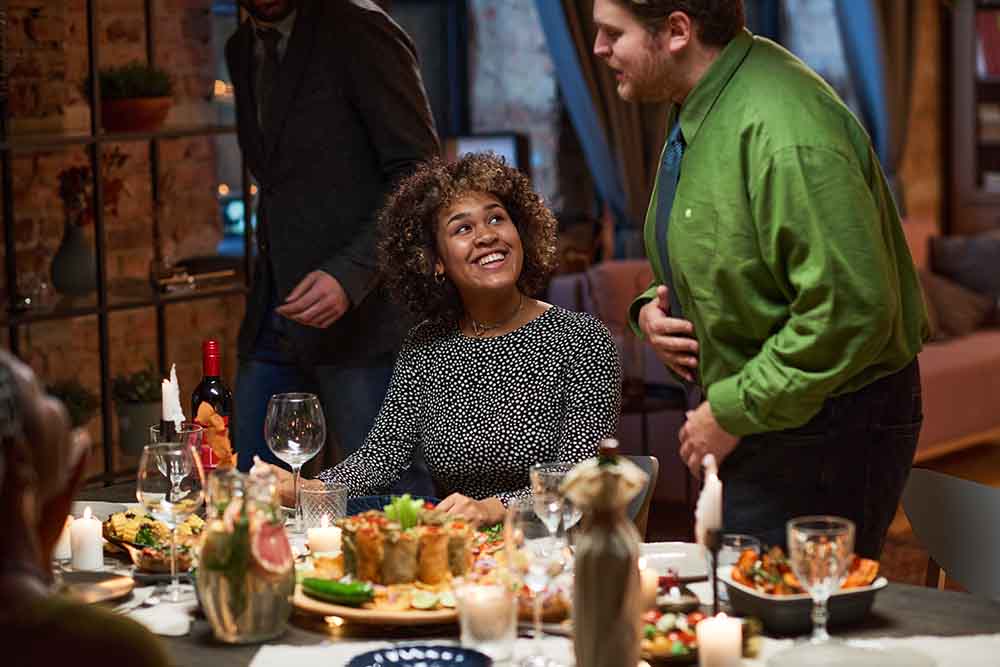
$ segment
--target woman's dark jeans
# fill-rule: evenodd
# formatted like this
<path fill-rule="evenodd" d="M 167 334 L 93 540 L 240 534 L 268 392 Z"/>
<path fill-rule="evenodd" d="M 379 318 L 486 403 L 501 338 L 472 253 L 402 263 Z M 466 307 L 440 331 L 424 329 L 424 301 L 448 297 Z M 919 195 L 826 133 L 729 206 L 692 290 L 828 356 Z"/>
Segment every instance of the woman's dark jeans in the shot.
<path fill-rule="evenodd" d="M 855 392 L 828 399 L 821 410 L 809 423 L 797 428 L 745 437 L 722 465 L 719 473 L 724 485 L 724 531 L 756 535 L 764 544 L 786 546 L 786 521 L 796 516 L 826 514 L 847 517 L 856 523 L 855 551 L 862 557 L 877 559 L 882 551 L 885 534 L 895 514 L 912 463 L 923 418 L 919 367 L 916 359 L 904 369 Z"/>

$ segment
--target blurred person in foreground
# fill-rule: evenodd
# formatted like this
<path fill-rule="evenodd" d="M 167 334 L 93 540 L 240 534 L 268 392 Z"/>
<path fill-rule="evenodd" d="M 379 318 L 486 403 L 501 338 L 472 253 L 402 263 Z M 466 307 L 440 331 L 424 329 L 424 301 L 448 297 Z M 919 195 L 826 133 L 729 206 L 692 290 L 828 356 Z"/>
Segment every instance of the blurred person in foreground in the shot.
<path fill-rule="evenodd" d="M 604 325 L 588 314 L 568 311 L 533 298 L 554 268 L 556 220 L 522 174 L 494 154 L 471 154 L 449 165 L 437 159 L 424 164 L 392 194 L 379 218 L 379 258 L 388 289 L 422 322 L 410 331 L 396 364 L 387 398 L 363 446 L 344 462 L 320 474 L 321 481 L 346 483 L 352 496 L 384 492 L 407 467 L 414 451 L 422 446 L 429 471 L 443 499 L 438 507 L 482 526 L 502 521 L 507 503 L 513 498 L 530 496 L 529 467 L 538 462 L 579 461 L 596 455 L 599 442 L 616 432 L 620 406 L 620 365 L 611 335 Z M 283 488 L 290 493 L 290 474 L 284 473 Z"/>
<path fill-rule="evenodd" d="M 630 307 L 631 323 L 673 372 L 708 397 L 689 413 L 680 433 L 680 456 L 696 475 L 705 454 L 715 454 L 724 484 L 724 523 L 726 532 L 750 533 L 771 544 L 785 544 L 785 521 L 799 515 L 836 514 L 855 521 L 857 553 L 877 559 L 910 469 L 922 421 L 920 377 L 916 358 L 929 329 L 918 281 L 891 194 L 867 133 L 829 85 L 787 50 L 746 30 L 742 0 L 595 0 L 595 54 L 615 71 L 618 94 L 627 101 L 671 101 L 668 134 L 646 220 L 645 239 L 656 280 Z"/>
<path fill-rule="evenodd" d="M 158 639 L 138 623 L 97 606 L 77 603 L 59 595 L 53 588 L 51 556 L 84 471 L 89 441 L 83 432 L 71 432 L 67 413 L 60 402 L 45 394 L 30 368 L 0 349 L 0 517 L 0 598 L 5 602 L 0 609 L 0 645 L 13 666 L 44 666 L 65 664 L 105 667 L 117 657 L 132 666 L 165 667 L 170 663 Z"/>

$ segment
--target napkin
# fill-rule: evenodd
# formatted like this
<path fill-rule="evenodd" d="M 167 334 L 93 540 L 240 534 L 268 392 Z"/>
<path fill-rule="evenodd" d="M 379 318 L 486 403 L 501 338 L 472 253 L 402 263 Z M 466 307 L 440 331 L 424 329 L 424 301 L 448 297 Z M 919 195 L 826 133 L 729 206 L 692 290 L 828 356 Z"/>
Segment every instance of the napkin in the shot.
<path fill-rule="evenodd" d="M 977 635 L 954 637 L 918 636 L 894 638 L 847 639 L 846 643 L 851 646 L 879 651 L 886 651 L 885 658 L 878 661 L 881 666 L 886 667 L 907 664 L 901 661 L 893 661 L 892 652 L 896 650 L 912 651 L 926 656 L 941 666 L 960 664 L 964 667 L 995 667 L 1000 650 L 1000 634 L 996 635 Z M 743 667 L 764 667 L 769 659 L 778 653 L 793 646 L 795 641 L 790 639 L 777 640 L 764 637 L 762 643 L 760 653 L 755 660 L 744 660 Z"/>
<path fill-rule="evenodd" d="M 193 600 L 184 602 L 174 603 L 164 598 L 170 593 L 164 592 L 160 603 L 151 607 L 137 609 L 128 613 L 127 616 L 137 621 L 155 634 L 166 636 L 183 636 L 189 633 L 192 621 L 191 612 L 197 607 L 197 602 Z"/>

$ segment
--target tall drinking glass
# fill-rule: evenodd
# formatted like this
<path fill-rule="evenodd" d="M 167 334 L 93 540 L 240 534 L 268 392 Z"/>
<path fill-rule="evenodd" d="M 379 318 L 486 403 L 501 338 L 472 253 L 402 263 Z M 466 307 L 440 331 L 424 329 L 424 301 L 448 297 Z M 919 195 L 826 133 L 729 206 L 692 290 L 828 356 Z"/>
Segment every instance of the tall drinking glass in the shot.
<path fill-rule="evenodd" d="M 504 527 L 505 543 L 510 573 L 533 593 L 534 644 L 532 654 L 518 662 L 520 667 L 563 667 L 558 663 L 545 656 L 541 640 L 541 620 L 543 596 L 555 576 L 559 574 L 564 564 L 558 540 L 551 535 L 548 527 L 536 513 L 536 502 L 530 498 L 520 498 L 511 501 L 508 506 Z"/>
<path fill-rule="evenodd" d="M 193 591 L 189 586 L 181 587 L 178 580 L 176 564 L 176 527 L 199 509 L 204 499 L 204 474 L 201 466 L 200 453 L 186 442 L 153 443 L 145 447 L 140 459 L 137 480 L 137 499 L 152 516 L 167 525 L 171 534 L 171 581 L 169 599 L 175 603 L 193 597 Z"/>
<path fill-rule="evenodd" d="M 854 523 L 848 519 L 832 516 L 806 516 L 790 520 L 787 524 L 787 538 L 789 553 L 789 562 L 797 578 L 813 599 L 812 619 L 813 623 L 811 643 L 823 643 L 830 639 L 827 629 L 828 610 L 827 603 L 831 593 L 839 589 L 853 555 L 855 528 Z"/>
<path fill-rule="evenodd" d="M 302 466 L 321 450 L 326 437 L 326 428 L 324 414 L 318 396 L 308 393 L 284 393 L 273 395 L 268 404 L 265 426 L 265 439 L 270 449 L 276 457 L 287 463 L 292 469 L 294 476 L 294 532 L 302 533 L 303 529 L 299 491 L 300 473 Z"/>

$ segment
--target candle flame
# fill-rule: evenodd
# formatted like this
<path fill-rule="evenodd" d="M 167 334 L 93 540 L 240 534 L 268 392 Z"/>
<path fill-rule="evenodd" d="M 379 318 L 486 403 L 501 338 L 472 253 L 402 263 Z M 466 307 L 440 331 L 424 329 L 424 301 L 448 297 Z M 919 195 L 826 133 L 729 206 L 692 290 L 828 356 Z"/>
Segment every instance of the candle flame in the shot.
<path fill-rule="evenodd" d="M 84 520 L 88 520 L 92 518 L 92 514 L 91 507 L 87 506 L 83 514 L 83 518 Z"/>
<path fill-rule="evenodd" d="M 329 520 L 328 516 L 325 512 L 321 517 L 320 523 L 320 527 L 323 528 L 327 528 L 329 524 Z"/>

